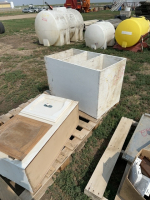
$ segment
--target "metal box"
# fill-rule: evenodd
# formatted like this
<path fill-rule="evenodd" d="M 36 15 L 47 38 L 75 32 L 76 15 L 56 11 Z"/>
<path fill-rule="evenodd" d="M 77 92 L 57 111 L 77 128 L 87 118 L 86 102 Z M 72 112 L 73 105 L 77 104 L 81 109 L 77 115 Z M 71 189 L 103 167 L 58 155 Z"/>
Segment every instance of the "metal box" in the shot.
<path fill-rule="evenodd" d="M 132 163 L 133 162 L 135 158 L 138 153 L 139 152 L 144 148 L 146 148 L 149 144 L 150 146 L 150 115 L 148 114 L 144 114 L 141 118 L 139 123 L 138 124 L 130 141 L 123 155 L 123 158 L 128 161 Z"/>
<path fill-rule="evenodd" d="M 84 112 L 93 117 L 98 119 L 106 112 L 117 103 L 119 103 L 122 86 L 124 74 L 126 63 L 126 58 L 124 58 L 103 54 L 74 49 L 69 50 L 65 51 L 51 55 L 45 57 L 46 66 L 49 86 L 51 94 L 53 95 L 71 99 L 74 100 L 79 101 L 79 109 Z"/>

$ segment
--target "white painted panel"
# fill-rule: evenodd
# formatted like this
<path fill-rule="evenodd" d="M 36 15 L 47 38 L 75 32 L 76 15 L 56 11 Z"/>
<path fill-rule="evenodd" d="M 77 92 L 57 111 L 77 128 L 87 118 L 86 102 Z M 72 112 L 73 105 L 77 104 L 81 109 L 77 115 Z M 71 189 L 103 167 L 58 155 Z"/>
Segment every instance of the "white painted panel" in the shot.
<path fill-rule="evenodd" d="M 98 55 L 100 56 L 97 56 L 88 60 L 80 62 L 79 60 L 78 63 L 79 65 L 84 67 L 93 69 L 98 70 L 102 70 L 103 55 Z"/>
<path fill-rule="evenodd" d="M 48 81 L 50 88 L 51 94 L 53 95 L 71 99 L 77 101 L 79 101 L 79 109 L 84 112 L 96 118 L 97 114 L 98 101 L 99 77 L 100 72 L 95 70 L 89 69 L 87 71 L 87 68 L 72 64 L 61 61 L 47 57 L 45 57 L 46 65 L 47 69 Z"/>
<path fill-rule="evenodd" d="M 31 192 L 33 192 L 27 177 L 25 173 L 25 170 L 21 169 L 23 168 L 18 167 L 7 161 L 9 159 L 5 158 L 5 154 L 4 154 L 0 152 L 0 158 L 1 156 L 0 163 L 0 174 L 5 177 L 11 180 L 19 185 L 20 185 Z"/>
<path fill-rule="evenodd" d="M 50 122 L 56 122 L 58 119 L 70 105 L 72 101 L 67 99 L 57 97 L 50 95 L 43 94 L 41 95 L 26 107 L 19 113 L 22 114 L 34 116 L 40 119 L 42 119 L 46 120 Z"/>
<path fill-rule="evenodd" d="M 73 56 L 72 56 L 69 58 L 64 59 L 63 61 L 73 64 L 81 66 L 88 68 L 95 69 L 99 69 L 100 67 L 99 68 L 100 59 L 102 55 L 100 57 L 100 54 L 94 53 L 91 54 L 90 52 L 83 52 L 83 53 Z"/>
<path fill-rule="evenodd" d="M 103 55 L 103 61 L 102 65 L 103 67 L 102 68 L 104 69 L 111 66 L 112 65 L 114 65 L 113 68 L 116 66 L 113 64 L 116 64 L 124 59 L 125 58 L 119 57 L 108 55 Z"/>
<path fill-rule="evenodd" d="M 83 50 L 71 49 L 67 50 L 62 52 L 60 52 L 56 54 L 49 55 L 48 57 L 61 60 L 65 59 L 78 54 L 84 52 Z"/>
<path fill-rule="evenodd" d="M 68 57 L 68 58 L 63 59 L 63 61 L 70 63 L 75 64 L 79 62 L 81 62 L 87 60 L 87 52 L 82 52 L 82 53 Z"/>
<path fill-rule="evenodd" d="M 126 64 L 126 59 L 123 59 L 123 60 L 113 65 L 102 70 L 100 77 L 99 96 L 99 101 L 98 114 L 98 118 L 108 111 L 109 109 L 119 102 L 120 98 L 123 81 L 125 68 Z"/>

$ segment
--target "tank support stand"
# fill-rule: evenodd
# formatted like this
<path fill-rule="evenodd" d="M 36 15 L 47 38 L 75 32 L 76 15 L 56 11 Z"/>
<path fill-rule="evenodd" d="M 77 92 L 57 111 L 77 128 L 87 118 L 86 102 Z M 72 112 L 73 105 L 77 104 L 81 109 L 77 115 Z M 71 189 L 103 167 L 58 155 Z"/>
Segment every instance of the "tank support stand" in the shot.
<path fill-rule="evenodd" d="M 117 43 L 115 44 L 113 48 L 116 49 L 121 50 L 125 50 L 135 52 L 139 52 L 137 51 L 143 52 L 143 48 L 149 48 L 149 45 L 145 42 L 147 41 L 149 37 L 149 33 L 146 34 L 142 36 L 141 37 L 138 43 L 131 47 L 124 48 L 122 47 Z"/>

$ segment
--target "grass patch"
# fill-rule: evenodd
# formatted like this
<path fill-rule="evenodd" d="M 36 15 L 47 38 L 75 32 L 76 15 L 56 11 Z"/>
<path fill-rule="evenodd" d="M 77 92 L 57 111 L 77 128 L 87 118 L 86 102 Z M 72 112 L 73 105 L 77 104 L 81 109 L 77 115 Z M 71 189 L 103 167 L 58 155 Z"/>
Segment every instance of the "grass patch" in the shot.
<path fill-rule="evenodd" d="M 18 48 L 19 51 L 25 50 L 25 48 L 23 47 Z"/>
<path fill-rule="evenodd" d="M 4 10 L 6 11 L 2 10 L 1 9 L 0 16 L 0 17 L 4 16 L 8 16 L 21 15 L 25 14 L 27 13 L 23 13 L 22 10 L 8 10 L 10 11 Z"/>
<path fill-rule="evenodd" d="M 35 19 L 33 18 L 29 19 L 22 19 L 10 20 L 2 21 L 5 27 L 5 33 L 0 35 L 0 38 L 5 37 L 7 35 L 20 34 L 25 35 L 23 34 L 28 34 L 35 33 L 34 25 Z"/>

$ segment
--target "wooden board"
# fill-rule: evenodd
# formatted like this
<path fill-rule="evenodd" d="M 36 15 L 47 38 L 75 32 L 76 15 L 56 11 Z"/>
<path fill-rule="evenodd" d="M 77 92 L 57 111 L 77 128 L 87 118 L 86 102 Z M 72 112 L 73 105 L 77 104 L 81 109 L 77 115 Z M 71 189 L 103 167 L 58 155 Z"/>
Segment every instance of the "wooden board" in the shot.
<path fill-rule="evenodd" d="M 128 133 L 132 124 L 133 120 L 122 117 L 122 118 L 115 132 L 108 145 L 108 146 L 100 160 L 95 170 L 86 187 L 84 191 L 84 193 L 88 196 L 92 198 L 93 196 L 96 197 L 92 199 L 102 199 L 108 182 L 114 167 L 120 153 L 125 140 Z"/>
<path fill-rule="evenodd" d="M 19 160 L 23 160 L 23 159 L 37 143 L 45 134 L 51 127 L 51 125 L 41 122 L 34 120 L 21 116 L 17 115 L 0 127 L 0 151 L 10 156 Z"/>

